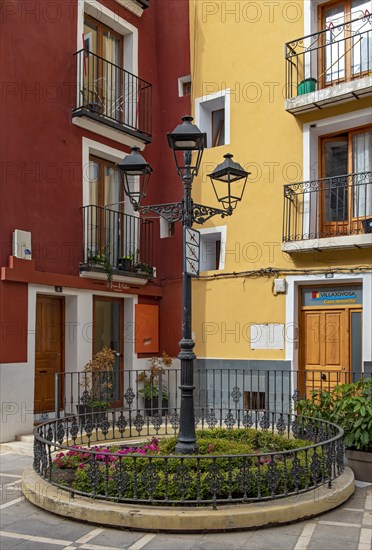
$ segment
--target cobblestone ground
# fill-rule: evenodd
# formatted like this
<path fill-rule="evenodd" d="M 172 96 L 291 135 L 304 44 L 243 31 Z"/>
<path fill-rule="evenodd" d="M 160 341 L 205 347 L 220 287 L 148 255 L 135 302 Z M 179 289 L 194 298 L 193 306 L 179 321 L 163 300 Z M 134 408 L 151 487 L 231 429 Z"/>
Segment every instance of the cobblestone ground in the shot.
<path fill-rule="evenodd" d="M 34 550 L 117 550 L 121 549 L 134 550 L 186 550 L 190 549 L 217 550 L 352 550 L 371 550 L 372 534 L 372 484 L 359 484 L 353 496 L 342 506 L 332 511 L 312 519 L 285 526 L 231 533 L 199 534 L 160 534 L 103 528 L 78 522 L 65 517 L 57 516 L 39 509 L 25 500 L 20 491 L 20 481 L 23 470 L 31 464 L 32 458 L 5 452 L 0 454 L 1 519 L 0 546 L 1 550 L 21 549 Z"/>

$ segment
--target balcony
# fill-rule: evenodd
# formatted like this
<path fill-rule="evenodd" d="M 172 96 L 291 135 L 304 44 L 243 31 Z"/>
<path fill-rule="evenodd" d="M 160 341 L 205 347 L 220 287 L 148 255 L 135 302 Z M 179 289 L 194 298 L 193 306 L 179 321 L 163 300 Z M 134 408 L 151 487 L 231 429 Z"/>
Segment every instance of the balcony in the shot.
<path fill-rule="evenodd" d="M 372 246 L 372 172 L 363 172 L 293 184 L 284 186 L 283 241 L 282 247 L 283 251 L 290 253 L 331 248 L 356 248 Z"/>
<path fill-rule="evenodd" d="M 327 107 L 335 104 L 365 97 L 372 94 L 372 16 L 364 14 L 360 17 L 325 30 L 288 42 L 285 47 L 286 71 L 286 110 L 294 114 L 298 114 Z"/>
<path fill-rule="evenodd" d="M 152 96 L 152 85 L 118 66 L 87 50 L 82 49 L 75 54 L 77 66 L 77 83 L 78 89 L 76 106 L 73 110 L 73 117 L 82 117 L 138 139 L 145 143 L 152 142 L 152 114 L 151 110 Z"/>
<path fill-rule="evenodd" d="M 155 269 L 153 265 L 154 234 L 152 221 L 146 220 L 103 207 L 92 205 L 82 207 L 83 221 L 83 262 L 80 266 L 80 276 L 89 278 L 102 279 L 142 285 L 155 276 Z"/>

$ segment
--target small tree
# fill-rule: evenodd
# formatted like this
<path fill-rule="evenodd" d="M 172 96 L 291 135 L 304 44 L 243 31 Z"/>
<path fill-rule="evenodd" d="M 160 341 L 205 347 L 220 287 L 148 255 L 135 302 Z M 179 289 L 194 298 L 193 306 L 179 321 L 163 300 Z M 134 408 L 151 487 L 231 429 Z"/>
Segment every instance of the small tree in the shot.
<path fill-rule="evenodd" d="M 145 399 L 150 399 L 158 396 L 158 391 L 159 381 L 167 369 L 172 366 L 174 358 L 169 356 L 164 350 L 161 357 L 153 357 L 149 359 L 150 366 L 149 366 L 148 370 L 139 373 L 137 377 L 137 382 L 143 383 L 144 387 L 137 392 L 145 397 Z M 164 384 L 162 387 L 162 399 L 168 399 L 168 392 L 167 388 Z"/>
<path fill-rule="evenodd" d="M 109 406 L 109 402 L 108 397 L 109 391 L 112 387 L 111 376 L 110 374 L 113 370 L 115 359 L 115 355 L 113 350 L 105 346 L 102 350 L 95 354 L 91 360 L 86 363 L 83 370 L 84 371 L 82 383 L 83 393 L 81 400 L 84 404 L 89 405 L 96 408 Z"/>

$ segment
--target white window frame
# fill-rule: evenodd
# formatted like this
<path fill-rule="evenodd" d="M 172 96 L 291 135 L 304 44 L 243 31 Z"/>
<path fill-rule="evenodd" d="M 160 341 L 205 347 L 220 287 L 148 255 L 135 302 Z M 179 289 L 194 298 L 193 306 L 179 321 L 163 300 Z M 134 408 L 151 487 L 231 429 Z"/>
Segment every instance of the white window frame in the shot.
<path fill-rule="evenodd" d="M 314 181 L 319 179 L 319 137 L 334 133 L 346 131 L 369 124 L 371 120 L 371 113 L 369 108 L 367 108 L 319 120 L 304 124 L 303 129 L 303 175 L 304 181 Z M 304 210 L 303 227 L 310 227 L 312 231 L 316 232 L 318 221 L 316 214 L 316 210 L 310 208 L 311 194 L 305 194 L 304 199 Z M 351 236 L 352 242 L 363 244 L 365 241 L 369 241 L 369 235 L 357 235 Z M 313 212 L 313 219 L 309 220 L 308 216 Z M 346 245 L 351 240 L 348 236 L 347 240 Z M 337 237 L 338 241 L 341 238 Z"/>
<path fill-rule="evenodd" d="M 225 113 L 224 128 L 224 145 L 230 144 L 230 89 L 226 89 L 215 93 L 200 97 L 195 99 L 195 122 L 202 132 L 207 132 L 207 147 L 212 148 L 212 112 L 219 109 L 224 109 Z"/>
<path fill-rule="evenodd" d="M 84 31 L 84 17 L 86 13 L 123 36 L 124 45 L 123 68 L 137 76 L 138 76 L 138 29 L 133 25 L 106 7 L 95 0 L 79 0 L 78 5 L 77 30 L 77 52 L 83 48 L 82 39 Z"/>
<path fill-rule="evenodd" d="M 178 93 L 179 97 L 184 97 L 185 95 L 183 89 L 183 85 L 187 83 L 192 83 L 191 75 L 186 75 L 188 76 L 179 77 L 178 80 Z"/>
<path fill-rule="evenodd" d="M 205 252 L 205 240 L 203 244 L 203 237 L 211 236 L 220 237 L 221 244 L 220 249 L 219 267 L 218 271 L 224 270 L 225 268 L 226 245 L 227 237 L 227 226 L 217 226 L 213 227 L 201 229 L 197 230 L 200 232 L 200 271 L 217 271 L 214 269 L 207 269 L 204 267 L 206 262 L 203 262 L 203 255 Z"/>
<path fill-rule="evenodd" d="M 77 28 L 77 52 L 83 48 L 82 38 L 84 31 L 84 20 L 86 13 L 101 22 L 123 36 L 123 49 L 124 47 L 123 61 L 124 69 L 138 77 L 138 29 L 133 25 L 106 7 L 101 4 L 96 0 L 78 0 Z M 72 116 L 72 123 L 84 129 L 122 144 L 130 147 L 137 146 L 143 149 L 144 145 L 143 141 L 121 131 L 84 117 L 76 117 Z M 76 105 L 78 105 L 80 100 L 80 95 L 79 84 L 77 81 L 76 92 Z"/>
<path fill-rule="evenodd" d="M 82 176 L 83 180 L 82 191 L 83 195 L 82 200 L 83 207 L 89 205 L 89 162 L 92 155 L 116 164 L 129 154 L 121 150 L 108 146 L 96 141 L 83 137 L 82 140 Z M 134 211 L 132 205 L 129 200 L 125 200 L 124 205 L 124 213 L 133 216 L 139 217 L 139 213 Z"/>

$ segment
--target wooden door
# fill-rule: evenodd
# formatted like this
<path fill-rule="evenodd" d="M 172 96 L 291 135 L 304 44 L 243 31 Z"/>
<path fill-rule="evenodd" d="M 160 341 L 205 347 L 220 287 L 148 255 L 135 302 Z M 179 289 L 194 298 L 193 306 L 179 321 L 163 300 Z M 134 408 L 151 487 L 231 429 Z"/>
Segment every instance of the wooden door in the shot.
<path fill-rule="evenodd" d="M 321 309 L 302 311 L 301 333 L 302 347 L 302 366 L 303 374 L 300 378 L 301 382 L 300 391 L 309 397 L 311 389 L 319 389 L 330 390 L 337 384 L 349 382 L 350 372 L 349 358 L 348 317 L 348 311 L 344 309 Z"/>
<path fill-rule="evenodd" d="M 64 298 L 60 297 L 38 295 L 36 303 L 36 321 L 35 378 L 34 401 L 34 413 L 53 411 L 55 407 L 55 374 L 64 370 L 64 358 L 63 354 L 64 346 Z"/>

